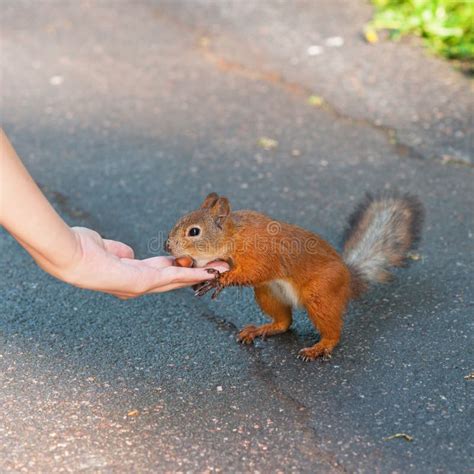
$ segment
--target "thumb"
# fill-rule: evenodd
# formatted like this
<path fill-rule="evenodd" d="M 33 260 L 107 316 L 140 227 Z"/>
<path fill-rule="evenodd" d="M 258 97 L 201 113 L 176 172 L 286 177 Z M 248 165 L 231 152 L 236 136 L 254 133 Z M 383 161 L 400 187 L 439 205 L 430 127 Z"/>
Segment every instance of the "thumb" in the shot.
<path fill-rule="evenodd" d="M 103 239 L 105 250 L 120 258 L 127 258 L 134 259 L 134 253 L 133 249 L 129 246 L 121 242 L 107 239 Z"/>

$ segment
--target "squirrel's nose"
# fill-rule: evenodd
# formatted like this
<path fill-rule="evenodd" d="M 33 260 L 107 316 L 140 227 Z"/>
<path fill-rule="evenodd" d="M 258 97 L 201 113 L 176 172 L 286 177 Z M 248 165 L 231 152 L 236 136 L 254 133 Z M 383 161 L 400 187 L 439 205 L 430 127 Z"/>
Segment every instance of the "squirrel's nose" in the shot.
<path fill-rule="evenodd" d="M 164 245 L 164 251 L 168 253 L 171 253 L 170 243 L 169 242 L 169 238 L 165 240 Z"/>

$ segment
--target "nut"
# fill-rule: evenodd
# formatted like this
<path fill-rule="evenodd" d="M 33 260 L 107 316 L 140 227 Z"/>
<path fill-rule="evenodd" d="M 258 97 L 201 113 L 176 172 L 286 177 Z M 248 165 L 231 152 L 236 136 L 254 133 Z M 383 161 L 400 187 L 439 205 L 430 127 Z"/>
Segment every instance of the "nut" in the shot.
<path fill-rule="evenodd" d="M 193 265 L 193 260 L 191 257 L 187 256 L 183 256 L 175 259 L 175 262 L 176 266 L 183 267 L 192 267 Z"/>

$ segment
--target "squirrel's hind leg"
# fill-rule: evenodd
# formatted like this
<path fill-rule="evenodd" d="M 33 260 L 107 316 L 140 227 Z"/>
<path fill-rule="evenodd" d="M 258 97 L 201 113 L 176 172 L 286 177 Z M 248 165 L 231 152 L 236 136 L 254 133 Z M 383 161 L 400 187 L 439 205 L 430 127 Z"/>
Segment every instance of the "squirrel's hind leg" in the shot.
<path fill-rule="evenodd" d="M 313 360 L 319 357 L 330 358 L 331 352 L 339 342 L 343 324 L 343 316 L 350 298 L 351 293 L 350 282 L 350 274 L 346 267 L 335 261 L 334 264 L 326 267 L 324 272 L 320 272 L 303 290 L 301 295 L 301 299 L 304 306 L 310 319 L 320 334 L 320 341 L 316 344 L 310 347 L 304 348 L 300 351 L 298 357 L 305 361 Z"/>
<path fill-rule="evenodd" d="M 346 305 L 346 299 L 335 297 L 331 298 L 326 297 L 322 298 L 315 298 L 310 302 L 305 304 L 308 315 L 310 319 L 320 334 L 320 341 L 313 346 L 304 348 L 299 351 L 298 358 L 307 361 L 315 360 L 316 358 L 321 357 L 325 359 L 329 359 L 333 350 L 339 342 L 343 324 L 343 316 Z"/>
<path fill-rule="evenodd" d="M 254 288 L 256 301 L 264 313 L 270 316 L 273 322 L 258 327 L 253 325 L 245 327 L 238 335 L 238 341 L 249 345 L 256 337 L 267 337 L 282 333 L 287 331 L 291 325 L 292 321 L 292 314 L 291 307 L 276 298 L 269 288 L 263 285 Z"/>

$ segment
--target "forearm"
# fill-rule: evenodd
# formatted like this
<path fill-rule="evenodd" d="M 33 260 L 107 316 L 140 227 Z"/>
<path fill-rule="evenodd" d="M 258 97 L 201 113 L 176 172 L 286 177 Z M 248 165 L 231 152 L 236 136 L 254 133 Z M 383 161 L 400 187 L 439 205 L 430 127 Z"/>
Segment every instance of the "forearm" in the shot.
<path fill-rule="evenodd" d="M 0 222 L 31 255 L 42 268 L 59 279 L 80 287 L 112 294 L 121 298 L 135 297 L 150 292 L 161 292 L 193 285 L 209 279 L 211 274 L 206 269 L 176 267 L 173 258 L 158 257 L 142 260 L 135 260 L 133 249 L 122 242 L 104 239 L 94 230 L 83 228 L 70 228 L 59 216 L 30 176 L 0 127 Z M 216 263 L 213 268 L 219 271 L 226 271 L 229 267 L 222 263 Z"/>
<path fill-rule="evenodd" d="M 78 247 L 76 237 L 68 225 L 64 222 L 51 205 L 33 180 L 17 155 L 4 132 L 0 128 L 0 224 L 4 226 L 33 257 L 42 266 L 49 266 L 59 268 L 66 268 L 74 260 Z"/>

